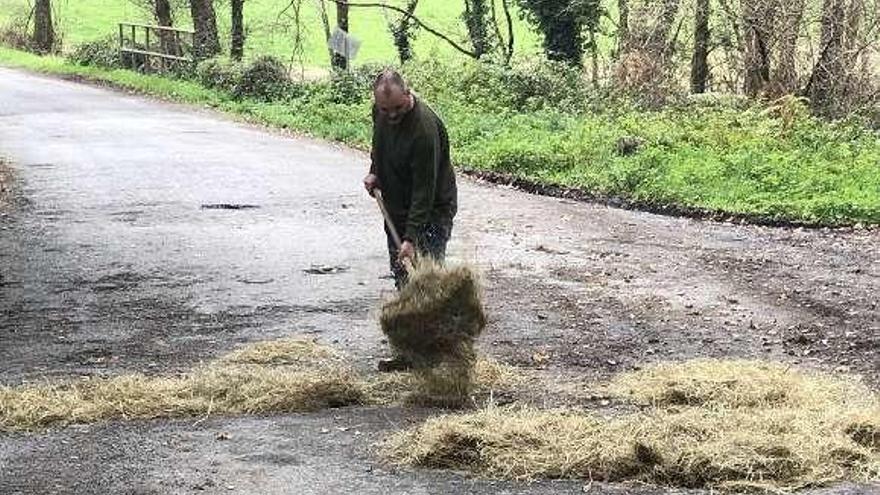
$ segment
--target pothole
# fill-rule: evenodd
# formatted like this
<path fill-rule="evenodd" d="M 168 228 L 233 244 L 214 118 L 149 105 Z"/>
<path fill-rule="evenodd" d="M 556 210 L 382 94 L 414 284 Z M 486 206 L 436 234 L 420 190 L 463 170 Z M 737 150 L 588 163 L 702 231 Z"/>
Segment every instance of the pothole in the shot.
<path fill-rule="evenodd" d="M 203 209 L 216 210 L 235 210 L 256 209 L 260 207 L 258 205 L 246 204 L 219 203 L 215 204 L 202 204 L 201 207 Z"/>

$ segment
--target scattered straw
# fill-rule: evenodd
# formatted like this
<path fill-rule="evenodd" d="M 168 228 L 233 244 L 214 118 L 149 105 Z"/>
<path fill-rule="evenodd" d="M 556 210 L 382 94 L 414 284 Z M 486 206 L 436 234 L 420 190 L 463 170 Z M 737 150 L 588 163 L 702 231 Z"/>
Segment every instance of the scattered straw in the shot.
<path fill-rule="evenodd" d="M 200 416 L 214 414 L 255 414 L 310 411 L 356 403 L 363 399 L 361 383 L 351 370 L 328 358 L 334 352 L 306 341 L 282 341 L 277 343 L 259 344 L 236 351 L 215 362 L 179 376 L 152 377 L 139 374 L 107 378 L 90 378 L 59 383 L 31 384 L 15 387 L 0 387 L 0 431 L 30 430 L 54 425 L 118 419 Z M 310 362 L 309 356 L 319 359 Z"/>
<path fill-rule="evenodd" d="M 387 404 L 401 402 L 422 405 L 443 405 L 448 396 L 426 395 L 431 393 L 431 389 L 425 390 L 422 376 L 414 373 L 386 373 L 378 376 L 367 383 L 365 387 L 365 395 L 369 397 L 372 402 L 378 404 Z M 514 367 L 500 363 L 490 358 L 478 358 L 475 364 L 472 377 L 473 381 L 470 390 L 472 394 L 489 395 L 495 393 L 509 393 L 513 391 L 525 382 L 525 377 Z"/>
<path fill-rule="evenodd" d="M 318 345 L 311 341 L 292 338 L 282 339 L 251 344 L 234 351 L 221 358 L 219 362 L 234 364 L 283 365 L 294 365 L 314 367 L 318 365 L 337 364 L 341 362 L 343 358 L 338 352 L 328 347 Z"/>
<path fill-rule="evenodd" d="M 704 359 L 678 363 L 666 363 L 649 366 L 642 370 L 621 375 L 611 382 L 609 388 L 610 394 L 628 398 L 637 402 L 659 406 L 702 406 L 710 408 L 767 407 L 823 408 L 832 403 L 855 406 L 866 406 L 876 399 L 859 383 L 816 372 L 810 372 L 779 363 L 742 360 L 732 360 L 724 361 Z"/>
<path fill-rule="evenodd" d="M 665 365 L 619 377 L 608 389 L 624 392 L 626 397 L 655 404 L 644 412 L 606 419 L 583 411 L 542 411 L 525 408 L 488 408 L 477 413 L 434 418 L 415 429 L 393 436 L 385 445 L 389 458 L 400 463 L 439 468 L 468 469 L 491 477 L 525 479 L 540 477 L 592 479 L 611 481 L 633 480 L 666 485 L 696 488 L 787 490 L 838 480 L 870 481 L 880 479 L 880 451 L 875 444 L 880 423 L 880 403 L 874 393 L 854 381 L 753 362 L 700 361 L 678 365 Z"/>

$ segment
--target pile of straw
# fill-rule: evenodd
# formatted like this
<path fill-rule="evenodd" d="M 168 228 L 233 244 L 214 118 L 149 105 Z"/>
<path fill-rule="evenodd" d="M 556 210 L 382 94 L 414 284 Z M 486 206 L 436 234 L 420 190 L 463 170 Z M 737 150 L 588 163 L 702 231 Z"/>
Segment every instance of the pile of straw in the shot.
<path fill-rule="evenodd" d="M 486 325 L 479 284 L 474 272 L 467 266 L 447 267 L 424 258 L 416 263 L 404 288 L 395 297 L 384 304 L 380 316 L 380 325 L 396 354 L 412 363 L 419 383 L 416 395 L 424 405 L 457 407 L 466 402 L 473 389 L 475 356 L 474 342 Z"/>
<path fill-rule="evenodd" d="M 483 330 L 486 324 L 478 281 L 473 271 L 466 266 L 450 267 L 443 266 L 423 257 L 411 271 L 408 282 L 396 296 L 383 305 L 380 316 L 381 327 L 395 351 L 419 368 L 429 368 L 445 362 L 472 362 L 474 358 L 473 343 Z"/>
<path fill-rule="evenodd" d="M 386 445 L 389 458 L 400 463 L 439 468 L 465 469 L 496 478 L 532 479 L 539 477 L 618 481 L 633 480 L 663 485 L 693 488 L 788 490 L 839 480 L 867 481 L 880 479 L 880 449 L 876 438 L 880 427 L 880 399 L 857 381 L 791 369 L 782 365 L 743 361 L 699 361 L 689 363 L 663 365 L 619 377 L 607 387 L 621 399 L 632 400 L 645 411 L 606 419 L 585 411 L 490 407 L 473 414 L 441 416 L 391 438 Z"/>
<path fill-rule="evenodd" d="M 0 387 L 0 431 L 32 430 L 48 426 L 116 419 L 156 418 L 235 414 L 260 414 L 309 411 L 358 403 L 363 400 L 362 383 L 333 351 L 309 341 L 283 340 L 246 347 L 188 373 L 174 376 L 149 376 L 137 374 L 105 378 L 96 377 L 53 383 L 28 384 L 16 387 Z"/>

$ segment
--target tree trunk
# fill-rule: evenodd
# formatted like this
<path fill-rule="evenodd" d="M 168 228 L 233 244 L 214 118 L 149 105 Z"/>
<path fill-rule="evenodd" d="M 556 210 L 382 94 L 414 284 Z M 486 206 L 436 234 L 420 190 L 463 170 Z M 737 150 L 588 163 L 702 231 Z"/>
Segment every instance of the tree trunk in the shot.
<path fill-rule="evenodd" d="M 677 14 L 679 9 L 679 0 L 665 0 L 657 24 L 651 31 L 648 45 L 654 53 L 665 55 L 670 52 L 670 40 L 669 36 Z"/>
<path fill-rule="evenodd" d="M 411 16 L 415 11 L 420 0 L 408 0 L 405 10 L 409 15 L 402 15 L 397 24 L 390 27 L 394 43 L 397 49 L 400 63 L 404 64 L 413 58 L 413 53 L 411 41 L 414 24 Z"/>
<path fill-rule="evenodd" d="M 805 8 L 805 0 L 782 0 L 777 10 L 780 17 L 776 31 L 777 35 L 775 53 L 775 68 L 773 69 L 771 85 L 773 96 L 780 96 L 793 93 L 798 87 L 797 54 L 798 41 Z"/>
<path fill-rule="evenodd" d="M 691 91 L 694 93 L 705 93 L 709 74 L 708 59 L 708 52 L 710 36 L 709 26 L 710 8 L 710 0 L 697 0 L 695 19 L 694 49 L 691 67 Z"/>
<path fill-rule="evenodd" d="M 597 0 L 592 1 L 572 0 L 517 0 L 524 15 L 539 30 L 543 37 L 542 45 L 548 59 L 555 61 L 560 61 L 576 67 L 581 67 L 585 48 L 584 37 L 584 29 L 589 22 L 589 18 L 597 16 L 598 12 Z"/>
<path fill-rule="evenodd" d="M 620 88 L 654 104 L 664 100 L 668 92 L 669 83 L 672 81 L 669 61 L 681 26 L 673 32 L 680 5 L 680 0 L 629 0 L 617 3 L 622 10 L 620 20 L 623 32 L 619 41 L 620 51 L 614 76 L 615 82 Z"/>
<path fill-rule="evenodd" d="M 836 104 L 835 100 L 839 95 L 838 90 L 845 79 L 844 55 L 846 23 L 846 11 L 845 0 L 824 0 L 821 23 L 821 51 L 809 84 L 809 97 L 813 108 L 818 112 L 828 115 L 833 114 Z"/>
<path fill-rule="evenodd" d="M 242 59 L 245 39 L 244 32 L 243 7 L 245 0 L 231 0 L 231 15 L 232 19 L 231 32 L 231 42 L 230 55 L 232 59 L 240 61 Z"/>
<path fill-rule="evenodd" d="M 574 66 L 581 66 L 583 54 L 582 49 L 583 45 L 582 30 L 582 25 L 573 16 L 566 15 L 560 17 L 546 28 L 544 44 L 547 55 L 550 60 L 561 61 Z"/>
<path fill-rule="evenodd" d="M 769 41 L 768 26 L 772 26 L 772 21 L 769 17 L 772 6 L 769 10 L 762 2 L 744 1 L 742 17 L 744 50 L 744 92 L 751 97 L 757 96 L 764 88 L 769 81 L 770 74 Z"/>
<path fill-rule="evenodd" d="M 337 6 L 337 24 L 338 28 L 348 34 L 349 31 L 349 7 L 347 3 L 343 1 L 336 4 Z M 333 67 L 338 69 L 345 70 L 348 68 L 348 60 L 344 55 L 334 54 L 333 61 Z"/>
<path fill-rule="evenodd" d="M 166 27 L 173 27 L 173 22 L 172 9 L 169 0 L 155 0 L 154 7 L 154 15 L 158 25 Z"/>
<path fill-rule="evenodd" d="M 515 44 L 515 37 L 513 25 L 513 20 L 509 4 L 509 0 L 502 0 L 502 5 L 505 16 L 505 18 L 507 29 L 507 48 L 505 51 L 505 63 L 509 64 L 514 54 Z"/>
<path fill-rule="evenodd" d="M 628 0 L 618 0 L 619 21 L 618 22 L 618 57 L 621 57 L 626 52 L 629 38 L 629 7 Z"/>
<path fill-rule="evenodd" d="M 173 27 L 173 22 L 172 9 L 169 0 L 155 0 L 154 7 L 154 16 L 159 26 L 168 27 Z M 174 55 L 180 55 L 180 49 L 176 42 L 174 34 L 168 31 L 160 30 L 159 35 L 161 42 L 163 52 Z"/>
<path fill-rule="evenodd" d="M 221 50 L 218 36 L 215 11 L 213 5 L 213 0 L 190 0 L 190 4 L 195 34 L 195 45 L 194 50 L 197 59 L 204 59 L 209 58 L 220 53 Z"/>
<path fill-rule="evenodd" d="M 811 105 L 817 113 L 834 117 L 846 112 L 858 98 L 857 78 L 855 65 L 860 47 L 858 47 L 859 31 L 863 14 L 862 3 L 858 0 L 851 0 L 848 6 L 844 0 L 825 0 L 822 5 L 822 31 L 819 57 L 806 90 Z"/>
<path fill-rule="evenodd" d="M 334 54 L 333 50 L 329 46 L 331 36 L 331 32 L 329 20 L 325 0 L 318 0 L 318 6 L 319 6 L 322 24 L 324 30 L 326 47 L 328 47 L 328 51 L 330 63 L 332 64 L 334 60 Z"/>
<path fill-rule="evenodd" d="M 504 64 L 508 65 L 512 59 L 515 42 L 512 17 L 510 11 L 509 4 L 509 0 L 501 0 L 503 13 L 505 17 L 506 35 L 502 33 L 501 25 L 496 12 L 496 2 L 493 0 L 490 3 L 491 23 L 493 27 L 498 48 L 504 58 Z"/>
<path fill-rule="evenodd" d="M 599 58 L 598 47 L 596 37 L 596 30 L 592 28 L 588 30 L 591 66 L 591 81 L 595 89 L 599 89 Z"/>
<path fill-rule="evenodd" d="M 478 58 L 489 52 L 491 43 L 489 37 L 489 32 L 487 28 L 487 19 L 489 12 L 488 6 L 485 0 L 465 0 L 465 11 L 464 16 L 465 22 L 474 52 Z"/>
<path fill-rule="evenodd" d="M 35 21 L 33 41 L 36 49 L 39 53 L 47 53 L 52 51 L 55 43 L 55 38 L 52 17 L 52 10 L 50 0 L 36 0 L 34 7 L 34 23 Z"/>
<path fill-rule="evenodd" d="M 861 32 L 861 28 L 865 14 L 865 5 L 864 0 L 850 0 L 851 3 L 847 13 L 847 18 L 844 55 L 844 67 L 853 68 L 857 65 L 859 55 L 862 50 L 863 36 Z"/>

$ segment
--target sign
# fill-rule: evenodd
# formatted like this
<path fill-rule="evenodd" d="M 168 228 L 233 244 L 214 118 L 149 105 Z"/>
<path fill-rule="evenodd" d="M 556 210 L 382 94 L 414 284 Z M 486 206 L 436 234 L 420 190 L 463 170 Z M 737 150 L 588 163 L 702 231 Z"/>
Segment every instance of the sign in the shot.
<path fill-rule="evenodd" d="M 361 41 L 344 31 L 338 27 L 336 27 L 328 42 L 329 47 L 333 50 L 333 52 L 344 57 L 348 60 L 353 60 L 356 56 L 359 50 L 361 43 Z"/>

